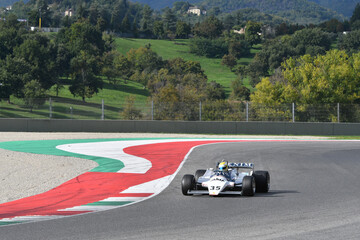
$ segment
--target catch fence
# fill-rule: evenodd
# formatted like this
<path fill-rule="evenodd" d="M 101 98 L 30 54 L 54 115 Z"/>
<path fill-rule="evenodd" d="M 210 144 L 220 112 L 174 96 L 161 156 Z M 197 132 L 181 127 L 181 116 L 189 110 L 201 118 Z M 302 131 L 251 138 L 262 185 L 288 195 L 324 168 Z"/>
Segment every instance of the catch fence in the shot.
<path fill-rule="evenodd" d="M 109 104 L 104 100 L 96 102 L 85 102 L 78 100 L 52 97 L 45 99 L 15 99 L 10 102 L 3 99 L 0 103 L 0 118 L 25 118 L 48 119 L 86 119 L 93 120 L 97 119 L 110 120 L 164 120 L 187 121 L 265 121 L 288 122 L 333 122 L 356 123 L 360 122 L 360 104 L 348 104 L 334 103 L 313 105 L 292 103 L 273 106 L 248 102 L 221 100 L 209 102 L 159 102 L 150 100 L 145 102 L 122 102 Z"/>

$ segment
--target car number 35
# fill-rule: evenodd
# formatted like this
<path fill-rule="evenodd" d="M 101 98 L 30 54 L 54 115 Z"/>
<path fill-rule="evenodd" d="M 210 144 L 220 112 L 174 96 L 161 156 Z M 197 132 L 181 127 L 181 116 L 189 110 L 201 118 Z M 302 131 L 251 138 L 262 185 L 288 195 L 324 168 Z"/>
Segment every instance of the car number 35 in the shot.
<path fill-rule="evenodd" d="M 210 186 L 210 190 L 219 190 L 222 188 L 219 186 Z"/>

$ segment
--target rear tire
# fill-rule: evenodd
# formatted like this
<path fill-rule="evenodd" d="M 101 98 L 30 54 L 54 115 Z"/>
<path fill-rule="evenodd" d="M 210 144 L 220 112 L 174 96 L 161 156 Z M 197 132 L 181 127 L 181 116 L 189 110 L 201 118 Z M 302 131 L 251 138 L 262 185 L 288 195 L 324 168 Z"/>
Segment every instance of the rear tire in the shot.
<path fill-rule="evenodd" d="M 181 182 L 181 186 L 183 195 L 192 195 L 188 193 L 188 190 L 193 190 L 195 186 L 195 179 L 193 175 L 187 174 L 188 175 L 184 175 Z"/>
<path fill-rule="evenodd" d="M 256 185 L 256 192 L 259 193 L 266 193 L 269 191 L 270 187 L 270 175 L 268 171 L 255 171 L 253 175 L 255 177 Z"/>
<path fill-rule="evenodd" d="M 246 176 L 243 178 L 242 185 L 242 196 L 254 196 L 255 191 L 256 187 L 255 178 L 252 176 Z"/>

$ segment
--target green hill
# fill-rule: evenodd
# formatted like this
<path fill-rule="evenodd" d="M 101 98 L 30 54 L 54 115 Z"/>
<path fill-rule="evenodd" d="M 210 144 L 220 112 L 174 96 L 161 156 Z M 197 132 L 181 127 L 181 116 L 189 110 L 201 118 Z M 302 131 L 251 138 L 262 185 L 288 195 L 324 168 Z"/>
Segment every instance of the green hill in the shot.
<path fill-rule="evenodd" d="M 321 6 L 328 8 L 341 14 L 342 14 L 347 17 L 351 17 L 356 5 L 359 1 L 349 0 L 308 0 L 315 3 Z"/>
<path fill-rule="evenodd" d="M 174 41 L 164 40 L 138 39 L 118 38 L 116 40 L 117 48 L 123 55 L 132 48 L 138 48 L 145 45 L 150 44 L 152 49 L 160 56 L 164 59 L 169 59 L 173 58 L 180 57 L 186 60 L 191 60 L 200 62 L 201 65 L 205 72 L 207 76 L 209 81 L 215 81 L 223 85 L 228 95 L 230 92 L 230 87 L 231 81 L 236 80 L 236 75 L 228 69 L 230 68 L 221 65 L 221 59 L 208 58 L 194 55 L 189 52 L 189 45 L 188 47 L 189 40 L 178 40 Z M 240 61 L 244 63 L 250 61 L 250 59 L 241 59 Z"/>

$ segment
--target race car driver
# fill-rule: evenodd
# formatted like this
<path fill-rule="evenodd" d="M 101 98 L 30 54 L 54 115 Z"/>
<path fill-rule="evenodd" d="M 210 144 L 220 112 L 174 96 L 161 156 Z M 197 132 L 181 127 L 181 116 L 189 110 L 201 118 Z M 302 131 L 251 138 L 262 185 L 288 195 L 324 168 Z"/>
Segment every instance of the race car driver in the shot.
<path fill-rule="evenodd" d="M 229 180 L 231 180 L 230 171 L 229 173 L 228 163 L 224 161 L 222 162 L 220 162 L 218 166 L 219 173 L 224 176 Z"/>

